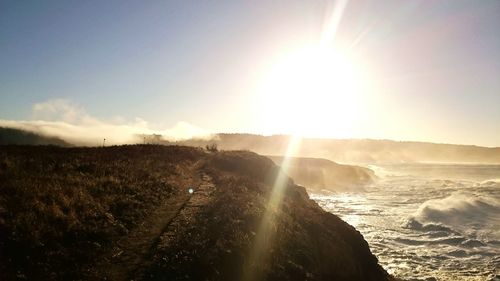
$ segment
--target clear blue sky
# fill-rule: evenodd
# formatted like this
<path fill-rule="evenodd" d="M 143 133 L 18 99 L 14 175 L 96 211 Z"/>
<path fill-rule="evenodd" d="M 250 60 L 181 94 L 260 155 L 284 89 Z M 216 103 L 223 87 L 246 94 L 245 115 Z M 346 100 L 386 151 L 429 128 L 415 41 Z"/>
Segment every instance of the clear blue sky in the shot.
<path fill-rule="evenodd" d="M 170 126 L 179 121 L 185 121 L 214 132 L 260 132 L 259 123 L 253 122 L 260 109 L 252 102 L 255 83 L 268 62 L 292 46 L 316 40 L 321 34 L 329 2 L 311 1 L 6 1 L 0 0 L 0 120 L 28 120 L 32 118 L 32 105 L 56 99 L 66 99 L 84 108 L 89 115 L 104 121 L 119 116 L 128 120 L 139 117 L 155 124 Z M 370 72 L 375 85 L 360 128 L 347 137 L 431 141 L 500 146 L 500 1 L 492 0 L 476 1 L 351 1 L 347 5 L 338 29 L 336 44 L 354 54 Z M 339 137 L 335 133 L 321 135 Z"/>

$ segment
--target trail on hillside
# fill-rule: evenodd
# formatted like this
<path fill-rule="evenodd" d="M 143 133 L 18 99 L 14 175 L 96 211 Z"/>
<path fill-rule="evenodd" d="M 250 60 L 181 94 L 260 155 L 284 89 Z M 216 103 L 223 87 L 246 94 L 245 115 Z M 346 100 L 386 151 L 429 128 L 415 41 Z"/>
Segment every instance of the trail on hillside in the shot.
<path fill-rule="evenodd" d="M 144 270 L 150 266 L 153 261 L 153 257 L 154 251 L 160 243 L 164 245 L 169 238 L 174 238 L 180 232 L 179 230 L 185 223 L 186 218 L 192 217 L 205 205 L 211 200 L 211 195 L 215 187 L 210 176 L 203 173 L 197 172 L 201 179 L 200 183 L 194 187 L 194 191 L 191 195 L 187 190 L 174 195 L 168 199 L 159 207 L 143 222 L 133 230 L 129 234 L 118 241 L 112 251 L 105 256 L 102 261 L 97 264 L 98 268 L 97 272 L 102 274 L 102 280 L 139 280 L 144 278 Z"/>

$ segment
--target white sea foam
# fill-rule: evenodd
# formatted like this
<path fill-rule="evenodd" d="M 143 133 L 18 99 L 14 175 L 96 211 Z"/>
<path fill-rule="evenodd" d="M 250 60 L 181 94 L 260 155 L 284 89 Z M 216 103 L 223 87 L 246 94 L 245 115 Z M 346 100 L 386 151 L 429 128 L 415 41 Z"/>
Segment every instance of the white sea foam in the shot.
<path fill-rule="evenodd" d="M 494 198 L 486 195 L 479 195 L 464 191 L 458 191 L 445 198 L 439 199 L 434 199 L 427 201 L 421 205 L 414 216 L 420 222 L 437 222 L 445 225 L 458 226 L 465 226 L 468 224 L 478 224 L 495 223 L 500 226 L 500 200 Z"/>
<path fill-rule="evenodd" d="M 385 166 L 375 170 L 380 179 L 363 193 L 338 193 L 310 194 L 324 208 L 339 216 L 359 230 L 368 242 L 372 251 L 389 273 L 406 280 L 494 280 L 495 276 L 500 276 L 500 165 L 417 165 L 413 164 Z"/>
<path fill-rule="evenodd" d="M 476 186 L 483 187 L 491 187 L 500 188 L 500 179 L 488 179 L 476 184 Z"/>

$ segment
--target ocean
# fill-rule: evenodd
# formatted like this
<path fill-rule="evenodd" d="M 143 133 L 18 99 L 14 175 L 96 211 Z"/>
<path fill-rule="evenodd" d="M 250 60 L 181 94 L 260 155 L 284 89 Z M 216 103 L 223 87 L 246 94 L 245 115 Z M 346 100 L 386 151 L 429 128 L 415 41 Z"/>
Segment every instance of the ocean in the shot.
<path fill-rule="evenodd" d="M 369 166 L 379 178 L 362 192 L 345 193 L 325 192 L 309 194 L 325 209 L 337 215 L 361 232 L 381 264 L 389 273 L 407 280 L 500 280 L 500 165 L 452 164 L 399 164 L 387 165 Z"/>

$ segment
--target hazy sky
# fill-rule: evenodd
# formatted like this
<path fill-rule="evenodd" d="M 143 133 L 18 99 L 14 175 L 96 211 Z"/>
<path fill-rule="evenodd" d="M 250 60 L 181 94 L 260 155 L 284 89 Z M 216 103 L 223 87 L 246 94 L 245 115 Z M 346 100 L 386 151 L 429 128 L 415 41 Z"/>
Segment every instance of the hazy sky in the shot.
<path fill-rule="evenodd" d="M 354 101 L 347 105 L 344 93 L 338 93 L 326 100 L 318 98 L 318 107 L 311 101 L 303 109 L 295 107 L 307 100 L 308 95 L 299 98 L 294 105 L 288 104 L 287 93 L 263 101 L 256 92 L 275 62 L 288 53 L 319 41 L 332 18 L 332 10 L 336 3 L 318 1 L 5 1 L 0 1 L 0 120 L 28 120 L 49 119 L 77 124 L 89 119 L 112 124 L 135 124 L 147 121 L 150 128 L 169 128 L 182 121 L 212 132 L 288 133 L 293 124 L 281 125 L 292 117 L 291 108 L 295 119 L 305 115 L 322 116 L 313 130 L 306 132 L 309 136 L 353 138 L 380 138 L 500 146 L 500 1 L 349 1 L 343 10 L 333 46 L 348 56 L 352 64 L 364 74 L 358 80 L 365 86 Z M 55 117 L 44 113 L 60 110 L 61 106 L 67 115 Z M 267 100 L 276 111 L 261 110 Z M 331 84 L 341 83 L 331 74 Z M 315 108 L 327 113 L 314 115 Z M 279 121 L 269 121 L 275 116 Z"/>

